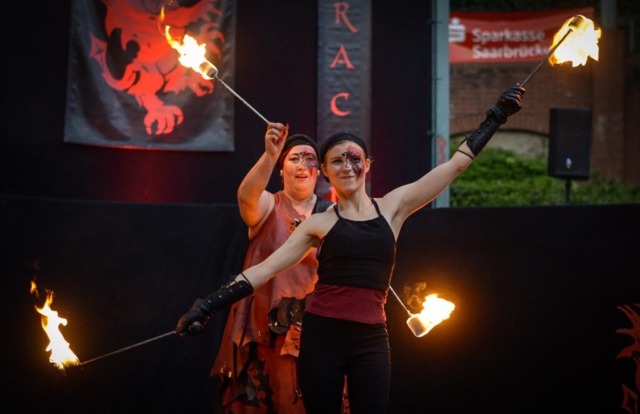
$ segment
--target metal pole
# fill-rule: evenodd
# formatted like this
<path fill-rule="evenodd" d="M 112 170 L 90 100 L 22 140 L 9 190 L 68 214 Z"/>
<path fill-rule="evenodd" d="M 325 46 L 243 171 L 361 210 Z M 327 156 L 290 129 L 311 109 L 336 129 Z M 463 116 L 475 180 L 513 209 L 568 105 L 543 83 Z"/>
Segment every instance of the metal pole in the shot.
<path fill-rule="evenodd" d="M 150 342 L 158 340 L 175 334 L 175 331 L 171 331 L 156 337 L 140 342 L 124 348 L 120 349 L 98 357 L 89 360 L 81 363 L 75 366 L 82 366 L 87 364 L 104 358 L 130 349 L 146 344 Z"/>
<path fill-rule="evenodd" d="M 431 84 L 433 92 L 431 96 L 431 105 L 432 109 L 431 118 L 432 125 L 431 130 L 431 169 L 449 160 L 450 134 L 450 86 L 449 39 L 449 27 L 450 9 L 449 0 L 437 0 L 432 2 L 432 58 L 432 80 Z M 445 208 L 450 206 L 450 190 L 448 186 L 432 201 L 432 208 Z"/>
<path fill-rule="evenodd" d="M 213 75 L 216 79 L 219 82 L 224 86 L 235 96 L 243 103 L 262 119 L 265 123 L 269 124 L 269 121 L 254 108 L 238 94 L 230 87 L 223 81 L 218 77 L 217 73 L 213 74 Z"/>
<path fill-rule="evenodd" d="M 390 290 L 400 303 L 410 316 L 414 316 L 413 315 L 408 309 L 402 301 L 395 291 L 392 286 L 389 286 Z"/>

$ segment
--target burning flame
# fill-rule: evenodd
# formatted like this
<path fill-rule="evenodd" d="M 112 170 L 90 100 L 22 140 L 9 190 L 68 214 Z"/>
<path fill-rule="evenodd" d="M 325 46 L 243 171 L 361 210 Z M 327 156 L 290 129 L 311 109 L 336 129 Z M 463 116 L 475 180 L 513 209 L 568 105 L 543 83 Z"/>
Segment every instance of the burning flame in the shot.
<path fill-rule="evenodd" d="M 206 59 L 206 43 L 198 45 L 197 40 L 185 33 L 182 42 L 175 40 L 170 33 L 170 25 L 164 25 L 165 17 L 163 5 L 158 21 L 158 28 L 161 33 L 163 32 L 162 27 L 164 26 L 164 34 L 167 41 L 172 48 L 179 52 L 180 55 L 178 59 L 182 65 L 193 70 L 201 75 L 204 79 L 211 80 L 214 78 L 229 90 L 234 95 L 239 99 L 266 123 L 269 124 L 268 120 L 218 77 L 218 68 L 212 63 Z M 169 0 L 166 6 L 173 5 L 173 0 Z"/>
<path fill-rule="evenodd" d="M 562 27 L 554 36 L 554 40 L 551 49 L 557 47 L 556 51 L 548 58 L 551 65 L 558 63 L 572 62 L 572 66 L 585 65 L 589 56 L 597 62 L 599 53 L 598 40 L 601 36 L 601 30 L 597 28 L 593 21 L 581 15 L 575 15 L 564 23 Z"/>
<path fill-rule="evenodd" d="M 184 66 L 192 69 L 201 74 L 206 79 L 210 80 L 217 76 L 218 72 L 217 67 L 207 60 L 205 56 L 206 52 L 206 44 L 198 45 L 197 41 L 192 37 L 186 34 L 184 35 L 182 43 L 174 39 L 169 32 L 169 26 L 165 26 L 165 36 L 169 45 L 180 53 L 179 61 Z"/>
<path fill-rule="evenodd" d="M 41 323 L 43 328 L 50 340 L 50 342 L 45 351 L 51 351 L 50 360 L 59 370 L 64 370 L 65 366 L 74 365 L 79 365 L 79 359 L 71 350 L 68 343 L 64 338 L 58 327 L 61 324 L 67 326 L 67 320 L 58 316 L 58 312 L 51 309 L 50 306 L 53 300 L 53 291 L 46 290 L 47 294 L 46 300 L 42 308 L 35 307 L 36 311 L 41 314 Z M 38 297 L 36 282 L 32 281 L 31 286 L 30 293 L 34 294 Z"/>
<path fill-rule="evenodd" d="M 455 308 L 453 303 L 441 298 L 439 298 L 437 293 L 427 295 L 423 304 L 423 309 L 420 314 L 411 316 L 407 321 L 407 323 L 415 335 L 415 336 L 420 337 L 425 335 L 437 325 L 450 317 L 450 315 Z"/>

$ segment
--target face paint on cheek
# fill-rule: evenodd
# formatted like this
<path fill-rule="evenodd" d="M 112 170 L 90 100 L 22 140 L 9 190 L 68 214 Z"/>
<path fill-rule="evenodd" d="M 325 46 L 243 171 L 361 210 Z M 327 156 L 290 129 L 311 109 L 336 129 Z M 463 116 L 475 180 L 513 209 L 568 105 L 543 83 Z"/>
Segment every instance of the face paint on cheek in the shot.
<path fill-rule="evenodd" d="M 351 165 L 352 168 L 357 177 L 359 178 L 363 172 L 362 159 L 363 159 L 362 154 L 358 151 L 354 149 L 349 148 L 348 151 L 342 154 L 345 158 L 345 168 Z"/>

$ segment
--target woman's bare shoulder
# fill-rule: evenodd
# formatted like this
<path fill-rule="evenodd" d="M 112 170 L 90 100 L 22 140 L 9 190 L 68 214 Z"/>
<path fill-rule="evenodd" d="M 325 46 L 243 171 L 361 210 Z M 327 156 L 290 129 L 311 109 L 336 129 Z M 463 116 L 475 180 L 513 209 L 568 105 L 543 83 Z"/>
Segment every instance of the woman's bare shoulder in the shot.
<path fill-rule="evenodd" d="M 336 222 L 338 218 L 332 207 L 328 210 L 314 214 L 305 220 L 303 222 L 300 227 L 304 228 L 306 232 L 315 236 L 321 239 L 326 235 Z"/>

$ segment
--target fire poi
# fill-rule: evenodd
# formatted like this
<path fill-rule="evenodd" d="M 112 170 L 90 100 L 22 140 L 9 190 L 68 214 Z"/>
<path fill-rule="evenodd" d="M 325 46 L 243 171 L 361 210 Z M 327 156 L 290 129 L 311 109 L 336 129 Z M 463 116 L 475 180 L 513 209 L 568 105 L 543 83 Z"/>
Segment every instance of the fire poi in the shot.
<path fill-rule="evenodd" d="M 411 313 L 397 294 L 394 289 L 390 286 L 390 290 L 410 316 L 407 320 L 407 324 L 416 337 L 421 337 L 427 334 L 437 325 L 450 317 L 450 315 L 455 308 L 455 304 L 439 297 L 437 293 L 433 293 L 426 296 L 423 305 L 423 309 L 420 314 L 415 314 Z"/>
<path fill-rule="evenodd" d="M 599 56 L 598 40 L 601 36 L 601 30 L 597 27 L 593 21 L 582 15 L 576 15 L 565 21 L 561 28 L 554 36 L 554 40 L 549 52 L 545 57 L 520 85 L 524 87 L 525 85 L 548 59 L 551 65 L 560 64 L 571 62 L 573 67 L 586 64 L 588 56 L 597 61 Z"/>
<path fill-rule="evenodd" d="M 210 80 L 214 78 L 250 109 L 261 118 L 267 125 L 269 121 L 223 81 L 218 76 L 218 69 L 214 64 L 207 60 L 205 56 L 206 52 L 206 44 L 199 45 L 195 39 L 187 34 L 183 36 L 182 42 L 175 40 L 170 33 L 170 26 L 164 26 L 164 34 L 170 46 L 180 53 L 179 61 L 182 65 L 195 71 L 201 74 L 205 79 Z M 165 6 L 162 6 L 159 18 L 159 26 L 164 25 L 164 12 Z M 171 1 L 166 4 L 171 5 Z"/>

